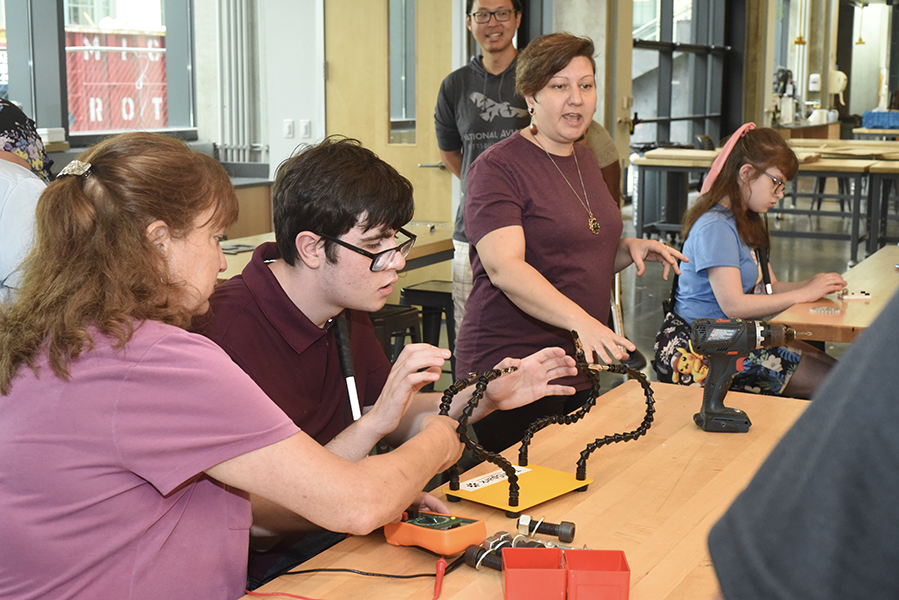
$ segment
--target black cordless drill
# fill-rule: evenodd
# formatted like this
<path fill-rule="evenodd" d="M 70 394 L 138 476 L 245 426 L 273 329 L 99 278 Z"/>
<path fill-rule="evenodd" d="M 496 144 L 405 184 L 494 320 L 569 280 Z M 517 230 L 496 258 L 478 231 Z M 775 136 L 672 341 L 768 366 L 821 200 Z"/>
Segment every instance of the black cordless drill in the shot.
<path fill-rule="evenodd" d="M 751 422 L 745 412 L 724 406 L 723 401 L 736 373 L 743 371 L 743 360 L 751 350 L 785 345 L 796 337 L 796 332 L 788 325 L 754 320 L 732 319 L 698 319 L 692 322 L 691 341 L 693 351 L 707 356 L 709 360 L 709 372 L 704 385 L 702 409 L 693 417 L 696 424 L 706 431 L 721 432 L 748 432 Z"/>

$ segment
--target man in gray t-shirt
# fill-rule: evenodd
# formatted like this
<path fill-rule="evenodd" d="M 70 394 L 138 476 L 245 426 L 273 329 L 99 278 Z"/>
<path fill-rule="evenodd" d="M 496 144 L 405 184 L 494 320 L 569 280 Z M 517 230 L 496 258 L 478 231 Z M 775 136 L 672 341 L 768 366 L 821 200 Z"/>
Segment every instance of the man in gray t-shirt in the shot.
<path fill-rule="evenodd" d="M 471 289 L 471 268 L 469 260 L 469 244 L 464 232 L 463 213 L 467 171 L 476 158 L 487 148 L 530 124 L 524 100 L 514 94 L 516 60 L 518 51 L 512 43 L 521 20 L 521 0 L 468 0 L 466 10 L 466 24 L 483 52 L 481 56 L 473 57 L 468 64 L 447 76 L 441 85 L 435 110 L 435 128 L 442 161 L 450 171 L 461 180 L 462 196 L 455 219 L 454 235 L 453 290 L 455 320 L 457 332 L 464 316 L 464 306 Z"/>

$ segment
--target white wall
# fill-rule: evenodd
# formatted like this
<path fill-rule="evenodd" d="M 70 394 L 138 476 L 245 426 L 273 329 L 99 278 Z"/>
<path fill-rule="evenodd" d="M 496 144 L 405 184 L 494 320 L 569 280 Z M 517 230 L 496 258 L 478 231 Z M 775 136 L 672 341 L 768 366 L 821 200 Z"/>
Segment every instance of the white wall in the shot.
<path fill-rule="evenodd" d="M 852 76 L 848 84 L 851 91 L 851 98 L 849 104 L 849 113 L 860 115 L 875 108 L 878 102 L 881 68 L 886 74 L 889 52 L 888 44 L 890 27 L 891 6 L 877 5 L 871 4 L 862 9 L 856 7 L 853 41 L 857 41 L 860 36 L 866 43 L 853 45 L 852 60 Z M 859 21 L 861 17 L 861 31 L 859 31 Z"/>
<path fill-rule="evenodd" d="M 194 22 L 197 101 L 197 116 L 196 120 L 199 142 L 217 142 L 219 135 L 219 114 L 220 110 L 217 67 L 218 53 L 218 34 L 216 24 L 216 0 L 194 0 Z"/>
<path fill-rule="evenodd" d="M 324 0 L 267 0 L 259 3 L 259 34 L 263 115 L 263 121 L 267 134 L 271 175 L 273 177 L 278 165 L 289 156 L 298 145 L 319 141 L 325 137 L 324 38 Z M 284 119 L 294 119 L 295 137 L 287 140 L 283 134 Z M 305 120 L 310 121 L 310 138 L 300 138 L 300 123 Z"/>

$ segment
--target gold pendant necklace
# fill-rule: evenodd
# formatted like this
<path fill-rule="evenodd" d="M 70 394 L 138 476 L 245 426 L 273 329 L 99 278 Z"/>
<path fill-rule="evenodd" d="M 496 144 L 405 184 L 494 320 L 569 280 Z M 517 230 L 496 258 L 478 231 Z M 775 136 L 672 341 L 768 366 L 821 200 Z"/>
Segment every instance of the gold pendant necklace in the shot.
<path fill-rule="evenodd" d="M 588 215 L 588 226 L 592 234 L 597 235 L 600 233 L 600 224 L 594 216 L 592 212 L 580 169 L 575 149 L 572 146 L 572 152 L 584 195 L 584 200 L 581 199 L 570 182 L 564 174 L 549 152 L 548 152 L 534 135 L 534 139 L 543 150 L 554 165 L 580 203 L 585 209 Z"/>

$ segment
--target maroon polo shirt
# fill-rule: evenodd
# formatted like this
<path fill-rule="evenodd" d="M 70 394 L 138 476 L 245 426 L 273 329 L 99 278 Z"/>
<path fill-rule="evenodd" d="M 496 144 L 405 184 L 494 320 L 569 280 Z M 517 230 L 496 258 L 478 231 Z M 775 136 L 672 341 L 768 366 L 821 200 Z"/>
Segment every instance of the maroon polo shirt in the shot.
<path fill-rule="evenodd" d="M 322 329 L 313 324 L 289 299 L 266 263 L 280 257 L 275 243 L 265 243 L 256 248 L 251 261 L 241 274 L 217 286 L 210 300 L 210 311 L 194 323 L 195 330 L 216 342 L 303 431 L 324 446 L 351 422 L 346 384 L 340 368 L 332 322 Z M 373 405 L 384 386 L 391 366 L 374 334 L 373 326 L 367 313 L 350 311 L 351 348 L 353 353 L 357 391 L 363 405 Z"/>

